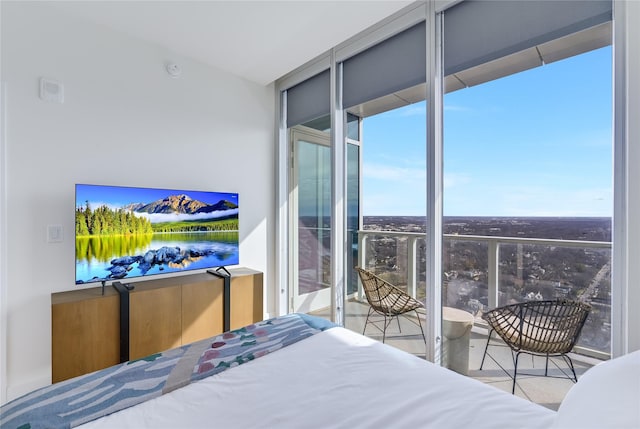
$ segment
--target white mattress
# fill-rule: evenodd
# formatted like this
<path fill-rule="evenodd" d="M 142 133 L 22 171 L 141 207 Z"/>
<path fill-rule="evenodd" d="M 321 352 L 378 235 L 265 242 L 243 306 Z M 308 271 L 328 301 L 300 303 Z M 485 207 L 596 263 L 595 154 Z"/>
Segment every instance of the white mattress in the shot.
<path fill-rule="evenodd" d="M 342 328 L 332 328 L 273 353 L 136 406 L 83 425 L 82 429 L 115 428 L 349 428 L 367 427 L 500 428 L 546 428 L 552 426 L 555 412 L 430 363 L 411 355 Z"/>

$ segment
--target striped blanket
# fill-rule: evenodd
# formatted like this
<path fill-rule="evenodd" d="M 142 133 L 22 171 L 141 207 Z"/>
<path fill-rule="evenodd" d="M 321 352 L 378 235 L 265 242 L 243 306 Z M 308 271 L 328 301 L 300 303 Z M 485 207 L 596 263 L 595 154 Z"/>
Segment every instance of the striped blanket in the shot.
<path fill-rule="evenodd" d="M 70 428 L 149 400 L 196 381 L 250 361 L 287 346 L 335 325 L 324 320 L 301 314 L 292 314 L 264 321 L 181 347 L 115 366 L 39 389 L 3 405 L 0 409 L 0 427 L 4 429 Z"/>

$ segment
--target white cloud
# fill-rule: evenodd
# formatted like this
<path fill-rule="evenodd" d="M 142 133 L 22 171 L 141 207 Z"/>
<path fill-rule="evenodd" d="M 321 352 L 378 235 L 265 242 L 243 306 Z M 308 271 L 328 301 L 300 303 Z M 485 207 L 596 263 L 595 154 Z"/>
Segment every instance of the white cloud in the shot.
<path fill-rule="evenodd" d="M 214 219 L 231 215 L 238 214 L 239 209 L 233 209 L 229 210 L 217 211 L 209 213 L 186 214 L 170 213 L 172 214 L 159 213 L 133 213 L 137 216 L 149 219 L 151 223 L 153 223 L 187 221 L 202 220 Z"/>
<path fill-rule="evenodd" d="M 381 180 L 399 182 L 413 182 L 420 181 L 425 184 L 426 178 L 426 171 L 424 168 L 408 167 L 401 167 L 392 165 L 369 163 L 363 163 L 363 176 L 364 180 Z"/>
<path fill-rule="evenodd" d="M 374 194 L 370 195 L 367 193 L 363 199 L 363 214 L 366 216 L 378 215 L 379 216 L 423 216 L 426 212 L 426 193 L 415 189 L 407 188 L 395 188 L 397 189 L 376 190 Z"/>
<path fill-rule="evenodd" d="M 403 117 L 416 116 L 426 116 L 426 103 L 417 103 L 419 104 L 414 104 L 406 107 L 399 112 L 399 116 Z"/>
<path fill-rule="evenodd" d="M 371 163 L 364 163 L 363 168 L 363 214 L 368 215 L 421 215 L 425 214 L 426 198 L 426 171 L 423 165 L 416 167 L 416 162 L 406 161 L 404 168 L 394 165 Z"/>
<path fill-rule="evenodd" d="M 472 110 L 471 108 L 465 106 L 457 105 L 445 104 L 443 108 L 444 108 L 444 111 L 459 112 L 468 112 Z"/>
<path fill-rule="evenodd" d="M 607 217 L 612 215 L 612 189 L 597 187 L 571 190 L 538 186 L 521 186 L 509 184 L 479 188 L 472 183 L 468 186 L 444 194 L 445 215 L 488 216 L 584 216 Z"/>
<path fill-rule="evenodd" d="M 506 210 L 514 215 L 555 216 L 612 216 L 612 193 L 610 189 L 602 188 L 591 188 L 575 190 L 540 188 L 527 188 L 515 189 L 509 194 L 505 195 L 504 201 Z"/>
<path fill-rule="evenodd" d="M 470 175 L 463 173 L 444 173 L 444 188 L 447 189 L 463 186 L 468 184 L 472 182 L 472 179 Z"/>

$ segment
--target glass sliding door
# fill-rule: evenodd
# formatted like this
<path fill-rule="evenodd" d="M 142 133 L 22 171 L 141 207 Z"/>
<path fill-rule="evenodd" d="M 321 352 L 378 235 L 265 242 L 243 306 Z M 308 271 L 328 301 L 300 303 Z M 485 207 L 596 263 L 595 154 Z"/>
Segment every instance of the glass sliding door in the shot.
<path fill-rule="evenodd" d="M 286 240 L 279 243 L 279 251 L 286 250 L 287 262 L 280 268 L 287 273 L 286 280 L 283 284 L 281 304 L 290 312 L 313 313 L 327 318 L 331 318 L 331 194 L 331 163 L 330 140 L 331 125 L 330 104 L 330 69 L 325 69 L 286 89 L 286 142 L 280 145 L 280 156 L 286 156 L 286 171 L 280 170 L 280 174 L 286 173 L 286 186 L 279 186 L 279 192 L 286 192 L 287 207 L 286 224 L 280 226 L 287 229 Z"/>
<path fill-rule="evenodd" d="M 292 247 L 290 303 L 290 310 L 297 312 L 315 312 L 320 315 L 329 315 L 331 303 L 330 287 L 331 247 L 331 161 L 329 139 L 329 134 L 303 126 L 297 126 L 291 129 L 292 164 L 291 215 L 291 243 Z"/>

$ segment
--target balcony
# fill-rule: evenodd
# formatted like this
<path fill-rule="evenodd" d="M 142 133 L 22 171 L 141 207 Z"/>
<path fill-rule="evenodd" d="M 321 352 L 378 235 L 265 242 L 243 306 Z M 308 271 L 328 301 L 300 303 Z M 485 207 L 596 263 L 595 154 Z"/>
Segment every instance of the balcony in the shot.
<path fill-rule="evenodd" d="M 610 346 L 611 294 L 610 284 L 611 242 L 445 234 L 443 238 L 443 304 L 473 313 L 481 326 L 480 313 L 491 308 L 516 302 L 557 298 L 580 299 L 591 304 L 593 308 L 584 328 L 576 350 L 595 358 L 608 359 Z M 357 265 L 370 270 L 405 290 L 417 299 L 424 300 L 426 293 L 426 258 L 424 234 L 419 233 L 380 231 L 358 231 Z M 354 296 L 364 302 L 362 291 L 359 286 Z M 355 291 L 356 287 L 353 276 L 351 289 Z"/>
<path fill-rule="evenodd" d="M 457 235 L 445 234 L 443 240 L 443 302 L 445 306 L 460 308 L 475 315 L 476 322 L 472 331 L 470 349 L 469 376 L 511 392 L 511 379 L 505 371 L 512 371 L 513 365 L 510 350 L 503 347 L 493 347 L 489 350 L 495 360 L 488 359 L 483 370 L 478 371 L 487 337 L 487 328 L 480 316 L 483 311 L 500 305 L 527 300 L 560 298 L 581 299 L 592 304 L 593 308 L 572 356 L 578 377 L 599 360 L 609 358 L 610 336 L 610 274 L 611 242 Z M 420 300 L 424 300 L 426 295 L 426 258 L 424 233 L 372 231 L 352 232 L 354 247 L 352 264 L 366 268 L 387 279 Z M 515 394 L 556 410 L 573 382 L 565 378 L 519 376 Z M 424 356 L 424 347 L 418 327 L 401 317 L 400 332 L 396 323 L 392 324 L 387 332 L 387 343 L 418 356 Z M 361 287 L 354 274 L 350 279 L 348 289 L 351 293 L 346 303 L 345 327 L 361 333 L 368 309 Z M 544 374 L 544 360 L 540 358 L 526 358 L 521 361 L 523 373 Z M 550 363 L 550 375 L 561 377 L 565 365 L 560 360 Z M 368 327 L 366 335 L 381 340 L 382 334 Z"/>

